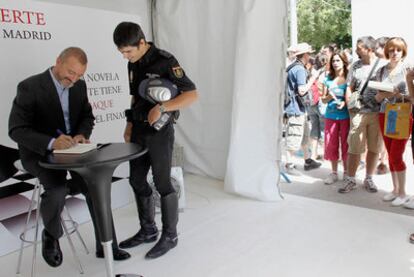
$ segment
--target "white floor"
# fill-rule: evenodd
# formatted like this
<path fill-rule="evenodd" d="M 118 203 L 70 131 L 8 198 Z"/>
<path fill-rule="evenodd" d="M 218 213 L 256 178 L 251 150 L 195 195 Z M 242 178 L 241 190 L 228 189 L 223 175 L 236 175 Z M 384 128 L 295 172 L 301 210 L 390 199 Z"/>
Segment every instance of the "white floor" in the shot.
<path fill-rule="evenodd" d="M 237 197 L 223 192 L 221 182 L 188 174 L 185 179 L 187 204 L 185 212 L 180 214 L 179 229 L 180 233 L 178 246 L 166 255 L 156 260 L 147 261 L 143 257 L 152 245 L 151 243 L 131 250 L 132 258 L 126 261 L 115 263 L 115 273 L 139 273 L 146 277 L 220 277 L 247 276 L 264 277 L 268 276 L 287 277 L 322 277 L 395 276 L 402 277 L 414 276 L 414 245 L 407 243 L 408 234 L 414 230 L 414 223 L 412 217 L 290 195 L 285 195 L 286 200 L 275 203 L 265 203 Z M 39 250 L 37 276 L 80 276 L 65 239 L 61 239 L 64 256 L 64 263 L 59 268 L 50 268 L 42 259 Z M 138 227 L 135 204 L 114 211 L 118 236 L 121 240 L 134 233 Z M 86 255 L 78 246 L 85 272 L 84 276 L 98 277 L 105 276 L 104 262 L 95 258 L 93 254 Z M 0 276 L 14 276 L 17 257 L 17 252 L 0 258 Z M 81 225 L 81 231 L 90 249 L 94 254 L 94 240 L 91 223 Z M 25 251 L 22 276 L 29 276 L 31 249 Z"/>

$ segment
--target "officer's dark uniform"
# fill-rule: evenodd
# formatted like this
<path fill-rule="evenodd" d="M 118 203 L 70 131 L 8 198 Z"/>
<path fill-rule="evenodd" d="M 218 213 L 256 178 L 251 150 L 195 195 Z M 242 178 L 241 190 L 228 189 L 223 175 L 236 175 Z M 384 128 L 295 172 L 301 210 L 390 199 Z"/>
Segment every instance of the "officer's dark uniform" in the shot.
<path fill-rule="evenodd" d="M 138 91 L 140 83 L 147 78 L 164 78 L 169 80 L 177 86 L 179 93 L 196 89 L 194 83 L 187 77 L 174 56 L 150 43 L 150 47 L 143 57 L 135 63 L 128 63 L 128 70 L 130 85 L 130 94 L 135 97 L 135 102 L 131 109 L 131 113 L 127 115 L 127 120 L 133 123 L 131 138 L 131 142 L 140 144 L 148 148 L 148 152 L 144 156 L 130 162 L 130 182 L 135 194 L 140 221 L 141 229 L 138 233 L 120 244 L 124 248 L 132 247 L 144 242 L 156 241 L 158 232 L 154 222 L 155 208 L 151 189 L 146 179 L 151 165 L 155 186 L 161 196 L 161 205 L 163 232 L 168 234 L 172 237 L 177 238 L 176 227 L 178 220 L 178 197 L 170 181 L 171 165 L 174 137 L 174 131 L 173 122 L 170 122 L 159 131 L 150 126 L 147 120 L 148 113 L 155 105 L 139 96 Z"/>

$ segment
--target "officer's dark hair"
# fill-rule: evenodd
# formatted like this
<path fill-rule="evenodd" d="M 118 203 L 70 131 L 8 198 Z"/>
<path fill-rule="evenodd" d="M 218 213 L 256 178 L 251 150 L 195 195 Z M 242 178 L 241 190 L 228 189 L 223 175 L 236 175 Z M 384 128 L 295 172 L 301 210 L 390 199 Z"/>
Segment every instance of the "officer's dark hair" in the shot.
<path fill-rule="evenodd" d="M 376 44 L 376 40 L 371 36 L 366 36 L 358 38 L 357 43 L 358 44 L 362 44 L 364 48 L 374 51 L 375 49 Z"/>
<path fill-rule="evenodd" d="M 129 46 L 138 46 L 142 38 L 143 39 L 145 40 L 145 36 L 141 28 L 138 24 L 131 22 L 122 22 L 117 25 L 117 26 L 114 31 L 113 35 L 113 39 L 115 44 L 118 48 Z"/>

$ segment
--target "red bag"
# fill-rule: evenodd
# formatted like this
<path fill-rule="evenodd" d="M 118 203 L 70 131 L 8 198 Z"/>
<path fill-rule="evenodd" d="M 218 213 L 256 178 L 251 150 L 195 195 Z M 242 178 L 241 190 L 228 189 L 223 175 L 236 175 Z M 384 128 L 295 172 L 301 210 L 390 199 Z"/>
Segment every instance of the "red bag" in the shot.
<path fill-rule="evenodd" d="M 317 84 L 317 80 L 315 80 L 312 85 L 311 87 L 312 97 L 311 102 L 311 106 L 317 105 L 319 101 L 320 96 L 319 91 L 318 85 Z"/>

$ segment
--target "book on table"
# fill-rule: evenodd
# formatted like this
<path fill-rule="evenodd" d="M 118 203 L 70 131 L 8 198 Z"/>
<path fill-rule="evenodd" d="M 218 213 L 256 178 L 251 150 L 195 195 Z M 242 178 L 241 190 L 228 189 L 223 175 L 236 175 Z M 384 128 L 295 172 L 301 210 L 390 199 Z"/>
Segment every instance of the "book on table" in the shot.
<path fill-rule="evenodd" d="M 93 143 L 79 143 L 74 146 L 66 149 L 54 150 L 53 151 L 54 154 L 82 154 L 88 152 L 97 148 L 97 144 Z"/>

